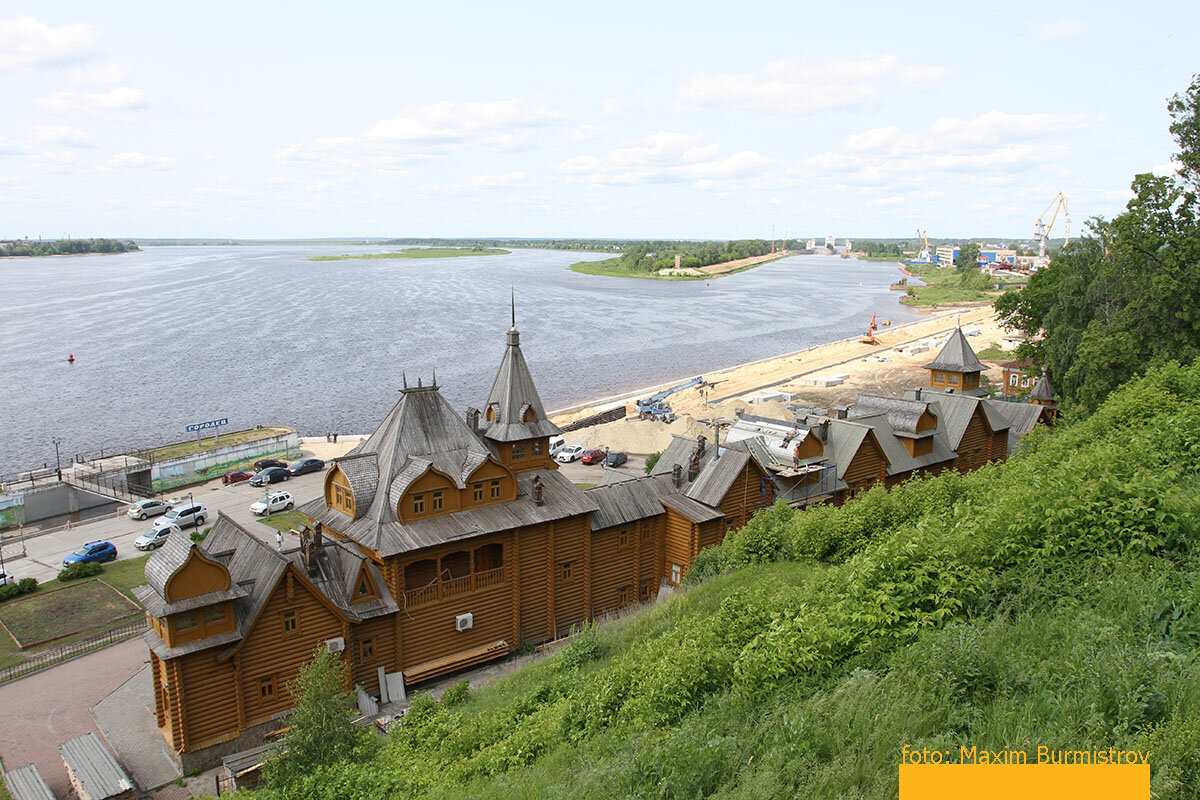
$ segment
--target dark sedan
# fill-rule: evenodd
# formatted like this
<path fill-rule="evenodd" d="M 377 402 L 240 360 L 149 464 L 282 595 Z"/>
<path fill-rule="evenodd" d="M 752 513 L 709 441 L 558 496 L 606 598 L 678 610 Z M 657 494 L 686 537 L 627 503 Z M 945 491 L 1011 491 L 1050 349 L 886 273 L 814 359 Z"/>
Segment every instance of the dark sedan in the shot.
<path fill-rule="evenodd" d="M 597 449 L 590 449 L 592 450 L 587 450 L 581 455 L 580 459 L 583 464 L 592 465 L 602 462 L 605 458 L 607 454 L 606 451 Z"/>
<path fill-rule="evenodd" d="M 628 458 L 626 452 L 617 451 L 613 451 L 608 453 L 603 460 L 603 465 L 606 467 L 617 467 L 627 462 Z"/>
<path fill-rule="evenodd" d="M 316 472 L 324 470 L 326 464 L 323 460 L 316 458 L 305 458 L 291 464 L 287 469 L 290 475 L 295 476 L 312 472 Z"/>
<path fill-rule="evenodd" d="M 287 468 L 289 463 L 275 459 L 263 459 L 255 462 L 254 467 L 255 472 L 261 472 L 269 468 Z"/>
<path fill-rule="evenodd" d="M 276 467 L 271 467 L 261 471 L 249 479 L 249 484 L 253 486 L 260 486 L 288 480 L 290 476 L 286 468 Z"/>
<path fill-rule="evenodd" d="M 244 471 L 232 471 L 222 475 L 222 483 L 226 485 L 234 484 L 248 480 L 252 477 L 251 473 Z"/>

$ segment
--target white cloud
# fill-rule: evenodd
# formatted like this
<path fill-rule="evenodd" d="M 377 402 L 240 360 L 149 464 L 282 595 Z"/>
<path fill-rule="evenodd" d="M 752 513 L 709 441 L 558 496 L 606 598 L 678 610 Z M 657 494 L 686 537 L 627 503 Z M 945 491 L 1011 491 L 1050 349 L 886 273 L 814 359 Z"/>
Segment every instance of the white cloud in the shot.
<path fill-rule="evenodd" d="M 287 164 L 321 163 L 340 168 L 395 170 L 404 161 L 429 158 L 461 148 L 514 149 L 526 145 L 536 129 L 562 118 L 563 114 L 541 102 L 522 99 L 461 103 L 446 102 L 404 108 L 396 115 L 368 126 L 361 136 L 323 137 L 306 144 L 293 144 L 278 150 L 274 156 L 277 161 Z"/>
<path fill-rule="evenodd" d="M 167 169 L 175 165 L 175 160 L 170 157 L 149 155 L 135 152 L 124 152 L 113 156 L 109 163 L 109 167 L 116 168 L 151 169 L 158 170 Z"/>
<path fill-rule="evenodd" d="M 0 69 L 10 68 L 49 66 L 60 66 L 85 60 L 93 55 L 93 46 L 99 35 L 97 31 L 89 25 L 80 23 L 51 27 L 32 17 L 0 18 Z"/>
<path fill-rule="evenodd" d="M 567 175 L 569 180 L 601 185 L 628 185 L 695 181 L 699 188 L 709 188 L 713 181 L 757 176 L 775 160 L 754 151 L 741 151 L 724 158 L 719 157 L 719 144 L 704 143 L 699 136 L 676 132 L 660 132 L 611 151 L 602 157 L 583 155 L 568 159 L 560 164 L 559 171 Z"/>
<path fill-rule="evenodd" d="M 1065 18 L 1044 23 L 1032 23 L 1031 27 L 1036 37 L 1043 40 L 1072 37 L 1090 31 L 1092 27 L 1088 22 L 1078 19 Z"/>
<path fill-rule="evenodd" d="M 64 116 L 74 117 L 83 116 L 106 116 L 143 108 L 147 105 L 142 90 L 121 85 L 105 92 L 80 94 L 72 92 L 60 92 L 37 100 L 38 105 L 49 112 Z"/>
<path fill-rule="evenodd" d="M 497 175 L 481 175 L 475 176 L 468 181 L 469 186 L 484 188 L 501 187 L 510 187 L 522 185 L 527 179 L 527 174 L 520 171 L 515 171 Z"/>
<path fill-rule="evenodd" d="M 602 126 L 587 124 L 578 127 L 570 133 L 569 141 L 575 143 L 580 143 L 593 140 L 602 134 L 605 130 Z"/>
<path fill-rule="evenodd" d="M 87 133 L 77 128 L 61 125 L 43 125 L 34 127 L 31 131 L 32 136 L 35 141 L 45 144 L 56 144 L 80 147 L 90 147 L 92 143 Z"/>
<path fill-rule="evenodd" d="M 885 80 L 894 78 L 909 84 L 927 84 L 944 79 L 949 73 L 946 69 L 932 65 L 902 65 L 894 54 L 856 59 L 840 59 L 822 63 L 801 63 L 786 59 L 771 62 L 756 74 L 698 73 L 679 88 L 677 107 L 681 109 L 700 108 L 730 109 L 735 108 L 790 113 L 809 113 L 839 108 L 863 108 L 873 106 L 879 101 Z"/>
<path fill-rule="evenodd" d="M 130 70 L 127 66 L 113 63 L 108 64 L 85 66 L 74 68 L 70 71 L 70 77 L 73 82 L 88 85 L 111 85 L 121 83 L 127 76 Z"/>
<path fill-rule="evenodd" d="M 616 117 L 624 115 L 627 110 L 621 102 L 615 98 L 609 97 L 602 102 L 601 111 L 603 115 L 611 117 Z"/>

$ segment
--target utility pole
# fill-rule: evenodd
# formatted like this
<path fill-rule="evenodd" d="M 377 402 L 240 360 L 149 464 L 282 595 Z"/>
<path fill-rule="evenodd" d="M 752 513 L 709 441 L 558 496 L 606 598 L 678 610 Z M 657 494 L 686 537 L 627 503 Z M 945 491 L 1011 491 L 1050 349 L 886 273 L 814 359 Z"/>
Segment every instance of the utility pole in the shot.
<path fill-rule="evenodd" d="M 60 458 L 60 446 L 62 439 L 55 437 L 51 439 L 54 445 L 56 453 L 56 466 L 57 478 L 61 483 L 62 479 L 62 474 Z"/>

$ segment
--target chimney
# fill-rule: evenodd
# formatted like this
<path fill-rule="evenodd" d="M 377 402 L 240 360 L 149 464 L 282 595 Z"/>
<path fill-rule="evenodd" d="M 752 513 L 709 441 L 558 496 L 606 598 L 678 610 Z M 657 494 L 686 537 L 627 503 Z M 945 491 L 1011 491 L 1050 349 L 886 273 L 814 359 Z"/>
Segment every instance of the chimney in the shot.
<path fill-rule="evenodd" d="M 688 474 L 688 481 L 691 482 L 695 480 L 699 473 L 700 469 L 700 446 L 693 453 L 689 463 Z"/>
<path fill-rule="evenodd" d="M 697 438 L 697 446 L 696 450 L 697 460 L 704 456 L 706 448 L 706 437 L 700 434 Z"/>
<path fill-rule="evenodd" d="M 839 406 L 835 406 L 833 410 L 834 410 L 836 415 L 836 419 L 843 420 L 848 419 L 848 413 L 849 407 L 845 405 L 841 405 Z"/>
<path fill-rule="evenodd" d="M 314 548 L 319 549 L 323 544 L 323 532 L 322 525 L 319 521 L 314 523 L 312 538 Z"/>
<path fill-rule="evenodd" d="M 673 466 L 672 473 L 673 483 L 676 488 L 680 488 L 682 483 L 682 465 L 677 463 Z"/>
<path fill-rule="evenodd" d="M 534 500 L 535 505 L 540 506 L 544 505 L 543 494 L 543 485 L 540 476 L 535 475 L 532 480 L 531 484 L 532 484 Z"/>

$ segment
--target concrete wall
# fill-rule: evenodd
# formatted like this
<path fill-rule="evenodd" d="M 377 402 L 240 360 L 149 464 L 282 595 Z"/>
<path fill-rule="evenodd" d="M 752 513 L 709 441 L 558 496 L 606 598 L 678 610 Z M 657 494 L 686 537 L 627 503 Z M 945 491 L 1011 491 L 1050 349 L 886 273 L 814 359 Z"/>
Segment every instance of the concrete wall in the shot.
<path fill-rule="evenodd" d="M 220 448 L 193 455 L 153 463 L 150 478 L 156 483 L 175 483 L 194 475 L 215 477 L 225 470 L 221 467 L 264 456 L 282 454 L 296 454 L 299 449 L 299 436 L 294 432 L 278 436 Z"/>
<path fill-rule="evenodd" d="M 60 483 L 24 493 L 25 519 L 26 524 L 87 509 L 108 505 L 116 505 L 112 499 L 91 493 L 65 483 Z"/>

